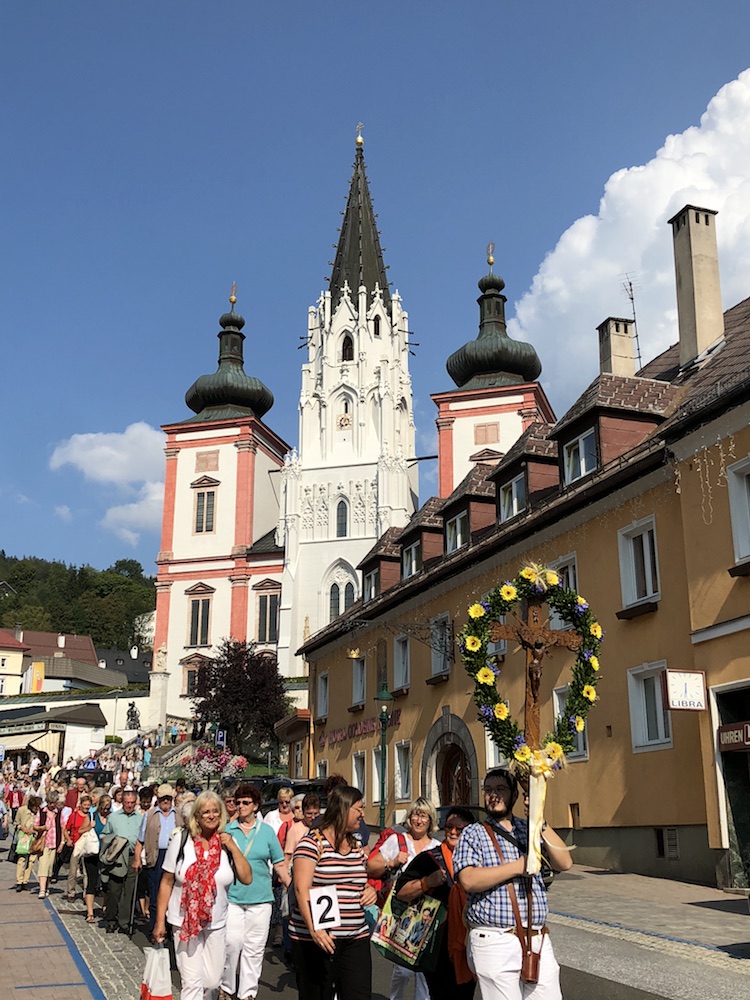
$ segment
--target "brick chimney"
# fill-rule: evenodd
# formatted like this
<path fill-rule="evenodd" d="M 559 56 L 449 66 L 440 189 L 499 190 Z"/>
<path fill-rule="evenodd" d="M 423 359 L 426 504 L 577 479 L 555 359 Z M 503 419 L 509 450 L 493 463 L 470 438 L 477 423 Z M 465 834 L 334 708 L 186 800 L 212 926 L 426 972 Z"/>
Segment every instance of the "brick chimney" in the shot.
<path fill-rule="evenodd" d="M 609 317 L 597 327 L 599 337 L 600 373 L 609 373 L 622 376 L 632 377 L 635 373 L 634 332 L 633 320 L 615 317 Z"/>
<path fill-rule="evenodd" d="M 720 286 L 716 232 L 716 212 L 710 209 L 687 205 L 668 222 L 672 225 L 677 299 L 680 349 L 680 367 L 686 367 L 725 335 Z"/>

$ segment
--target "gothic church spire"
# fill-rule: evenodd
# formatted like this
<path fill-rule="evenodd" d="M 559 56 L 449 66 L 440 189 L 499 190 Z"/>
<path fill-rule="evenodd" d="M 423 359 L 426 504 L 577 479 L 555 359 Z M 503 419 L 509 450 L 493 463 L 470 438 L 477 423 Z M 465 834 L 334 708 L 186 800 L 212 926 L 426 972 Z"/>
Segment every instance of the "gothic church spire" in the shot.
<path fill-rule="evenodd" d="M 346 282 L 354 299 L 361 284 L 367 289 L 369 299 L 378 283 L 386 307 L 390 306 L 390 292 L 366 174 L 363 150 L 364 140 L 359 133 L 356 140 L 356 152 L 349 192 L 329 286 L 334 312 L 340 300 Z"/>

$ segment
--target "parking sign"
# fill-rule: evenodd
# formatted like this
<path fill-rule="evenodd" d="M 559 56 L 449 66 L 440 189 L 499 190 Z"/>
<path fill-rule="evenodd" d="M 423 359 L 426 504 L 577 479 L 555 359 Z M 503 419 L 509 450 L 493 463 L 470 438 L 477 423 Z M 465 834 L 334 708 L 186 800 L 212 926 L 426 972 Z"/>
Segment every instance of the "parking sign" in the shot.
<path fill-rule="evenodd" d="M 226 730 L 217 729 L 215 736 L 215 742 L 217 747 L 226 748 Z"/>

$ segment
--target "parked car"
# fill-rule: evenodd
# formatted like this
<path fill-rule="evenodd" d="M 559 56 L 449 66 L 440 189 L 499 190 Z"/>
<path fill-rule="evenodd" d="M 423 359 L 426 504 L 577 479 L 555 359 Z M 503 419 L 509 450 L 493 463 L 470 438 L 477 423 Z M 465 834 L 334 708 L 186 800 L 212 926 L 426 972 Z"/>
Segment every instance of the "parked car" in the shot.
<path fill-rule="evenodd" d="M 327 803 L 327 799 L 324 793 L 325 779 L 315 779 L 305 780 L 291 779 L 287 777 L 277 777 L 265 783 L 261 789 L 261 812 L 264 816 L 269 812 L 278 808 L 278 793 L 281 788 L 291 787 L 294 794 L 306 794 L 310 792 L 316 792 L 321 798 L 321 811 L 325 810 Z"/>

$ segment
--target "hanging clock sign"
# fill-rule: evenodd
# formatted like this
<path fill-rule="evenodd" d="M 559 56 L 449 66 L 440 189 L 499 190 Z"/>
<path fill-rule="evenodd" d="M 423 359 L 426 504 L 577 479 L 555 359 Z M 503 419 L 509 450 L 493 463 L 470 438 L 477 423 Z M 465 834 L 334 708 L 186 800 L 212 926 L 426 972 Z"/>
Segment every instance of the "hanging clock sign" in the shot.
<path fill-rule="evenodd" d="M 662 673 L 665 705 L 670 710 L 701 711 L 707 709 L 707 702 L 705 673 L 700 671 L 666 670 Z"/>

